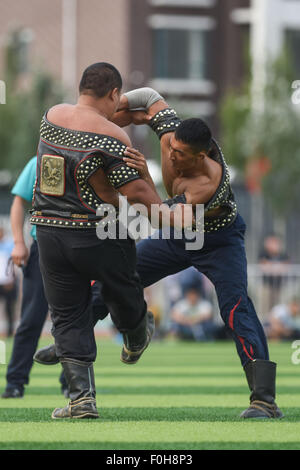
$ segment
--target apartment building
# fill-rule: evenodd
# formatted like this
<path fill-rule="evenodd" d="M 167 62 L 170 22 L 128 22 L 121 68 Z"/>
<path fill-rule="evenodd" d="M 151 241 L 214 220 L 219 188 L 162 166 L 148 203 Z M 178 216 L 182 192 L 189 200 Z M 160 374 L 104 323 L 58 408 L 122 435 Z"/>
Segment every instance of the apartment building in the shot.
<path fill-rule="evenodd" d="M 131 0 L 131 37 L 130 41 L 131 57 L 131 83 L 133 87 L 147 82 L 176 103 L 180 99 L 180 108 L 182 113 L 188 115 L 199 115 L 216 124 L 215 117 L 219 102 L 227 88 L 240 86 L 245 70 L 244 54 L 247 50 L 247 46 L 249 34 L 249 25 L 240 25 L 231 21 L 232 12 L 239 7 L 247 8 L 250 0 L 149 0 L 145 1 Z"/>
<path fill-rule="evenodd" d="M 48 70 L 61 81 L 69 92 L 71 98 L 75 98 L 74 89 L 76 89 L 83 69 L 90 64 L 99 61 L 107 61 L 115 64 L 124 77 L 125 81 L 129 73 L 130 59 L 129 36 L 129 0 L 0 0 L 0 80 L 5 60 L 5 48 L 9 41 L 17 42 L 16 53 L 19 58 L 19 67 L 25 81 L 29 77 L 33 68 L 37 66 L 43 67 Z"/>
<path fill-rule="evenodd" d="M 285 40 L 289 43 L 297 69 L 300 75 L 300 4 L 299 0 L 50 0 L 0 0 L 0 80 L 4 65 L 5 46 L 11 41 L 16 41 L 16 54 L 19 58 L 19 67 L 25 81 L 30 75 L 32 68 L 38 65 L 47 69 L 63 83 L 70 93 L 70 98 L 74 99 L 81 72 L 88 64 L 101 60 L 115 64 L 123 75 L 126 88 L 150 85 L 157 89 L 175 103 L 179 101 L 182 114 L 203 116 L 218 129 L 217 110 L 226 90 L 239 87 L 243 80 L 247 67 L 247 55 L 250 50 L 253 62 L 254 86 L 259 89 L 264 83 L 264 65 L 269 57 L 276 56 Z"/>

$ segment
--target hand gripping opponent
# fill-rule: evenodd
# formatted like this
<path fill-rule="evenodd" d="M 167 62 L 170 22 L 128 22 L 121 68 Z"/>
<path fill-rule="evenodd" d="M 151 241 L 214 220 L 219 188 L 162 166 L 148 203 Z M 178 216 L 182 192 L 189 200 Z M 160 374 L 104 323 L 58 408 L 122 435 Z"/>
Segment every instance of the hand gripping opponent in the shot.
<path fill-rule="evenodd" d="M 161 110 L 153 117 L 149 123 L 150 128 L 158 135 L 159 139 L 166 133 L 170 132 L 174 132 L 180 125 L 181 121 L 174 109 L 167 107 L 165 109 Z M 160 100 L 165 100 L 158 92 L 153 89 L 149 87 L 145 87 L 139 89 L 133 90 L 124 94 L 128 101 L 129 106 L 129 110 L 142 108 L 147 110 L 155 103 Z"/>

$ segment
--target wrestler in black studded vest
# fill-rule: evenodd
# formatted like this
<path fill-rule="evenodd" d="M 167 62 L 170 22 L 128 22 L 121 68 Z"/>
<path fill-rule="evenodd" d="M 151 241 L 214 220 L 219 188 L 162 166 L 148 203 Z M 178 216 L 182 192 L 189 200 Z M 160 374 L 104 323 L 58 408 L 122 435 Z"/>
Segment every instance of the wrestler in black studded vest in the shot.
<path fill-rule="evenodd" d="M 215 232 L 231 225 L 235 220 L 237 216 L 237 207 L 230 183 L 230 176 L 228 167 L 226 163 L 221 149 L 216 141 L 212 139 L 211 149 L 208 156 L 217 162 L 222 166 L 222 179 L 213 197 L 204 205 L 204 233 Z M 174 132 L 180 126 L 181 121 L 174 109 L 168 108 L 157 113 L 152 119 L 150 126 L 160 139 L 165 133 Z M 179 195 L 169 200 L 171 205 L 176 202 L 181 203 L 186 203 L 185 196 L 183 195 Z M 210 211 L 217 208 L 221 209 L 221 214 L 213 217 L 207 217 L 206 214 Z M 168 200 L 164 202 L 168 203 Z"/>
<path fill-rule="evenodd" d="M 50 123 L 44 114 L 40 130 L 40 140 L 38 149 L 37 178 L 35 188 L 31 224 L 77 229 L 95 229 L 100 218 L 96 214 L 97 210 L 105 201 L 101 200 L 88 182 L 93 173 L 101 167 L 104 171 L 113 187 L 116 189 L 129 182 L 141 178 L 136 170 L 129 167 L 122 161 L 126 147 L 122 142 L 115 138 L 90 132 L 74 131 Z"/>

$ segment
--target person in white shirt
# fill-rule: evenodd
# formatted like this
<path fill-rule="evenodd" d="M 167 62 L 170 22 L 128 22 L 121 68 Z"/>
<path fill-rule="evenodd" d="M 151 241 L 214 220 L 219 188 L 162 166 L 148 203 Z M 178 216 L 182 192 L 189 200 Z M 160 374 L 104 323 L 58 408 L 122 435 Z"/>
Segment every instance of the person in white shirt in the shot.
<path fill-rule="evenodd" d="M 184 298 L 175 304 L 171 312 L 172 329 L 178 337 L 185 339 L 193 339 L 197 341 L 202 341 L 214 339 L 217 327 L 214 323 L 213 318 L 213 307 L 210 302 L 202 298 L 198 290 L 191 288 L 186 291 Z"/>
<path fill-rule="evenodd" d="M 290 340 L 293 339 L 300 339 L 300 299 L 294 298 L 289 303 L 285 304 L 280 304 L 273 307 L 271 311 L 269 316 L 269 320 L 265 326 L 267 336 L 271 339 L 277 340 L 286 339 Z"/>

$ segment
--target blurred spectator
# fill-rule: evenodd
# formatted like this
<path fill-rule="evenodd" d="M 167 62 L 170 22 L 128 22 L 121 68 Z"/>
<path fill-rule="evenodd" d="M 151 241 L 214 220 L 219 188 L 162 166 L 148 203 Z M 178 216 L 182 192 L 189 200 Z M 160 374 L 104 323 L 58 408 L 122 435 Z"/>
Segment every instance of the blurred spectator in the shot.
<path fill-rule="evenodd" d="M 203 278 L 203 274 L 193 267 L 191 267 L 179 273 L 179 275 L 178 280 L 181 286 L 182 291 L 183 295 L 184 295 L 187 290 L 193 289 L 199 292 L 200 295 L 204 296 Z"/>
<path fill-rule="evenodd" d="M 172 324 L 171 329 L 175 334 L 178 337 L 182 339 L 192 339 L 198 341 L 203 341 L 217 339 L 220 327 L 215 324 L 213 320 L 213 308 L 210 302 L 202 298 L 198 290 L 199 289 L 191 288 L 186 290 L 184 298 L 175 304 L 171 312 L 171 318 Z"/>
<path fill-rule="evenodd" d="M 193 266 L 186 269 L 175 274 L 169 276 L 162 280 L 164 284 L 164 288 L 167 306 L 166 304 L 164 309 L 168 310 L 172 309 L 177 302 L 184 297 L 186 290 L 191 289 L 196 289 L 204 297 L 204 276 L 197 270 Z"/>
<path fill-rule="evenodd" d="M 274 339 L 278 340 L 283 339 L 287 339 L 291 340 L 300 338 L 300 299 L 295 298 L 291 300 L 288 304 L 284 305 L 277 305 L 273 307 L 270 313 L 268 321 L 265 325 L 266 333 L 269 339 Z"/>
<path fill-rule="evenodd" d="M 283 249 L 282 242 L 280 238 L 274 235 L 270 235 L 264 239 L 264 245 L 259 257 L 259 264 L 263 274 L 262 279 L 262 316 L 266 315 L 271 310 L 273 306 L 277 305 L 279 302 L 281 290 L 286 274 L 288 270 L 289 258 Z"/>
<path fill-rule="evenodd" d="M 13 336 L 14 313 L 14 309 L 15 303 L 17 296 L 17 287 L 13 272 L 13 270 L 9 268 L 9 262 L 11 255 L 13 247 L 13 240 L 5 236 L 4 228 L 0 227 L 0 299 L 4 301 L 5 313 L 7 321 L 7 332 L 6 330 L 7 337 Z"/>
<path fill-rule="evenodd" d="M 149 310 L 153 313 L 155 321 L 155 335 L 156 337 L 160 335 L 161 326 L 162 322 L 162 313 L 160 304 L 159 299 L 157 293 L 157 289 L 155 285 L 153 287 L 153 285 L 144 289 L 144 296 Z"/>

